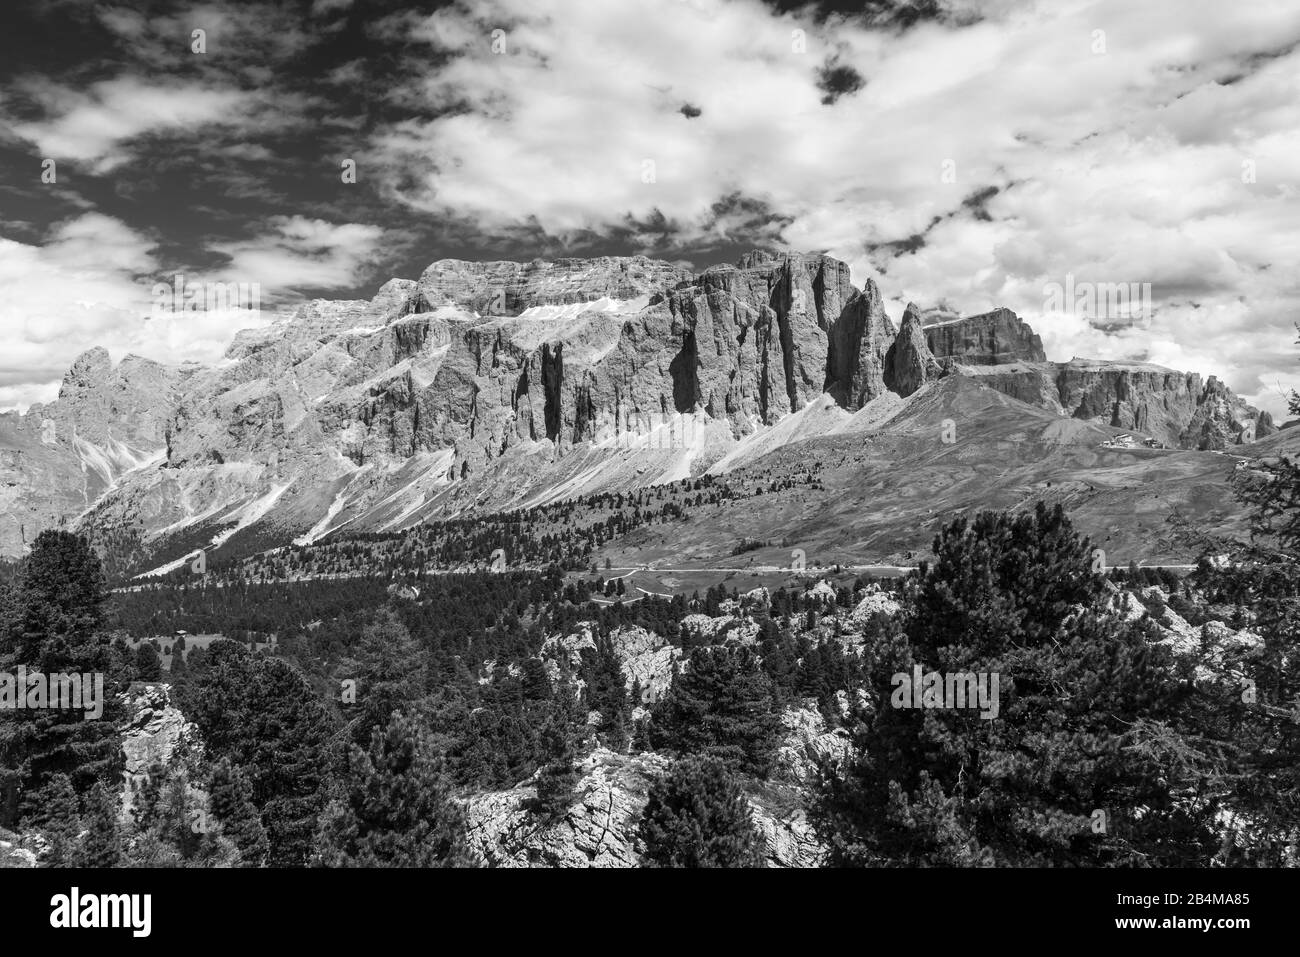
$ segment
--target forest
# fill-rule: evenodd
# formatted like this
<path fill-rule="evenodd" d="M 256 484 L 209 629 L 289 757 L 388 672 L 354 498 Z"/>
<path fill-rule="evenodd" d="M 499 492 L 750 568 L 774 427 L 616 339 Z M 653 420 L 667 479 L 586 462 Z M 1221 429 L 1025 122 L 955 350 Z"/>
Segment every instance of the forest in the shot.
<path fill-rule="evenodd" d="M 62 530 L 42 532 L 28 556 L 0 576 L 0 668 L 104 674 L 110 703 L 100 722 L 49 710 L 0 712 L 0 832 L 37 849 L 43 866 L 481 866 L 466 836 L 466 799 L 526 782 L 538 828 L 563 817 L 579 798 L 582 759 L 596 749 L 669 758 L 645 796 L 636 834 L 643 866 L 751 866 L 764 862 L 750 801 L 773 778 L 788 710 L 808 704 L 851 745 L 837 760 L 824 759 L 803 799 L 829 866 L 1246 866 L 1295 864 L 1300 822 L 1296 656 L 1300 617 L 1300 469 L 1283 460 L 1242 478 L 1237 494 L 1254 509 L 1258 538 L 1250 543 L 1206 542 L 1206 558 L 1186 577 L 1139 567 L 1102 571 L 1060 507 L 962 516 L 943 527 L 922 566 L 902 580 L 742 595 L 718 585 L 702 593 L 621 603 L 614 579 L 567 576 L 560 562 L 541 569 L 292 582 L 165 583 L 155 588 L 110 592 L 99 557 L 85 539 Z M 133 694 L 162 683 L 204 747 L 138 779 L 123 782 L 122 736 Z M 1002 676 L 998 720 L 965 711 L 890 708 L 891 677 L 917 667 Z M 632 628 L 655 637 L 678 662 L 656 700 L 626 670 L 619 643 Z M 181 631 L 224 634 L 205 648 L 175 649 L 164 672 L 153 644 L 128 638 Z M 1160 629 L 1171 609 L 1203 638 L 1182 645 Z M 852 614 L 872 594 L 896 603 L 896 613 Z M 574 633 L 588 634 L 572 656 L 556 651 Z"/>

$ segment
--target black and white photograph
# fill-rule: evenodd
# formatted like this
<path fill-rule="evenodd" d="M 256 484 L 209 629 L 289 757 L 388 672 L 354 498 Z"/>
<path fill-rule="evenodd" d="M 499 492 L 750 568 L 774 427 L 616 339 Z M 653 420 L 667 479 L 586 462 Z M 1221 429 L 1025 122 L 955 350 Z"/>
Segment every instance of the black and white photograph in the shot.
<path fill-rule="evenodd" d="M 275 901 L 299 932 L 333 940 L 332 914 L 405 893 L 395 911 L 455 913 L 454 892 L 497 902 L 568 894 L 548 923 L 578 929 L 578 899 L 620 909 L 622 934 L 665 918 L 654 900 L 748 899 L 754 922 L 801 920 L 933 921 L 935 899 L 1104 940 L 1205 938 L 1227 948 L 1290 925 L 1300 865 L 1300 3 L 1280 0 L 4 0 L 0 33 L 0 896 L 22 927 L 68 941 L 190 942 L 213 901 Z M 830 905 L 826 872 L 857 909 Z M 211 941 L 253 931 L 215 920 Z"/>

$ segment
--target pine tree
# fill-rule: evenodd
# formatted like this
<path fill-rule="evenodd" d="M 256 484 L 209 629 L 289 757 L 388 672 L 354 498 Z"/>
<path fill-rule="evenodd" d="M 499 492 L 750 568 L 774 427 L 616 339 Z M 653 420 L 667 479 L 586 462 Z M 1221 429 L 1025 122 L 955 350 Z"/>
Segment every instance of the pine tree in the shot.
<path fill-rule="evenodd" d="M 374 613 L 371 619 L 364 627 L 354 658 L 340 665 L 340 673 L 357 681 L 359 690 L 357 714 L 350 720 L 349 729 L 352 740 L 363 747 L 369 742 L 373 729 L 385 725 L 393 712 L 412 707 L 423 694 L 426 678 L 426 661 L 424 653 L 392 606 L 386 606 Z"/>
<path fill-rule="evenodd" d="M 157 651 L 151 643 L 144 641 L 136 648 L 136 669 L 139 680 L 149 682 L 159 681 L 161 677 L 161 662 Z"/>
<path fill-rule="evenodd" d="M 744 771 L 761 775 L 769 769 L 780 731 L 780 719 L 774 710 L 773 686 L 751 649 L 720 646 L 695 648 L 686 666 L 677 672 L 666 694 L 653 710 L 646 730 L 651 747 L 686 754 L 704 754 L 722 758 Z"/>
<path fill-rule="evenodd" d="M 208 783 L 209 799 L 212 811 L 219 822 L 223 833 L 238 850 L 241 867 L 261 867 L 265 865 L 269 850 L 266 833 L 257 810 L 252 801 L 252 790 L 245 775 L 227 759 L 223 758 L 215 763 L 211 771 Z"/>
<path fill-rule="evenodd" d="M 646 866 L 671 867 L 758 867 L 764 864 L 764 844 L 754 826 L 751 811 L 737 780 L 726 763 L 716 758 L 690 756 L 675 763 L 667 774 L 650 785 L 647 803 L 639 821 L 639 836 L 644 845 L 643 862 Z"/>
<path fill-rule="evenodd" d="M 627 747 L 631 712 L 631 705 L 626 686 L 626 679 L 610 635 L 600 635 L 595 639 L 594 648 L 583 648 L 581 673 L 585 684 L 584 691 L 587 708 L 599 712 L 601 717 L 600 737 L 610 749 L 620 752 Z"/>
<path fill-rule="evenodd" d="M 32 797 L 26 819 L 27 825 L 37 828 L 46 840 L 46 849 L 41 862 L 50 867 L 71 866 L 76 851 L 81 825 L 78 797 L 68 776 L 64 774 L 57 774 L 36 794 Z"/>
<path fill-rule="evenodd" d="M 347 779 L 324 813 L 316 839 L 317 848 L 313 864 L 330 867 L 475 867 L 475 859 L 465 844 L 463 813 L 452 799 L 439 759 L 435 758 L 416 722 L 399 713 L 383 728 L 375 728 L 368 750 L 349 746 Z"/>
<path fill-rule="evenodd" d="M 3 597 L 4 619 L 0 624 L 0 671 L 11 672 L 19 665 L 46 674 L 103 675 L 102 714 L 98 720 L 86 720 L 86 712 L 72 708 L 50 708 L 0 712 L 0 786 L 0 825 L 13 826 L 21 809 L 54 775 L 67 774 L 75 791 L 82 794 L 97 782 L 113 787 L 118 783 L 121 761 L 119 724 L 124 711 L 116 695 L 124 689 L 109 637 L 101 633 L 105 592 L 98 558 L 83 539 L 62 531 L 47 531 L 39 535 Z"/>
<path fill-rule="evenodd" d="M 540 658 L 533 656 L 524 660 L 523 665 L 522 687 L 524 698 L 529 701 L 544 701 L 549 700 L 552 694 L 551 682 L 544 663 Z"/>
<path fill-rule="evenodd" d="M 910 588 L 902 626 L 869 652 L 874 708 L 862 715 L 854 756 L 842 768 L 829 767 L 825 791 L 812 816 L 838 864 L 1050 866 L 1076 864 L 1119 866 L 1204 863 L 1213 851 L 1213 805 L 1185 797 L 1198 791 L 1205 772 L 1196 756 L 1209 751 L 1189 720 L 1191 697 L 1165 647 L 1154 643 L 1143 624 L 1118 620 L 1105 607 L 1102 578 L 1092 571 L 1091 550 L 1058 509 L 1039 508 L 1031 515 L 985 513 L 953 522 L 935 539 L 936 562 L 924 563 Z M 973 705 L 930 708 L 899 707 L 896 691 L 917 666 L 924 673 L 985 675 L 986 689 L 998 678 L 996 718 Z"/>
<path fill-rule="evenodd" d="M 271 866 L 301 866 L 310 855 L 312 836 L 325 800 L 324 785 L 332 770 L 333 754 L 330 747 L 338 726 L 301 673 L 284 660 L 254 656 L 236 642 L 225 640 L 210 644 L 201 670 L 196 667 L 191 676 L 187 712 L 200 730 L 208 753 L 215 761 L 225 756 L 248 776 L 253 802 L 260 811 L 270 847 L 267 864 Z"/>
<path fill-rule="evenodd" d="M 96 784 L 86 796 L 84 820 L 86 831 L 72 857 L 72 866 L 92 868 L 109 868 L 119 866 L 122 859 L 122 842 L 118 824 L 118 803 L 101 784 Z"/>

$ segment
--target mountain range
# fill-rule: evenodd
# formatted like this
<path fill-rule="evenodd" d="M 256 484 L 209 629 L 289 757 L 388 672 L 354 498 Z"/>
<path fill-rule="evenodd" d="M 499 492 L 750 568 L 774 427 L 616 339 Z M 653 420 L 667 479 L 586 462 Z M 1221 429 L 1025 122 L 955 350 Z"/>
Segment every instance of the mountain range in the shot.
<path fill-rule="evenodd" d="M 89 349 L 73 363 L 54 402 L 0 415 L 0 554 L 18 556 L 41 529 L 62 523 L 89 531 L 123 574 L 170 570 L 196 548 L 231 556 L 358 533 L 393 533 L 443 519 L 483 515 L 656 486 L 710 474 L 761 489 L 742 509 L 724 509 L 660 540 L 647 527 L 606 548 L 624 562 L 719 561 L 739 540 L 808 542 L 830 560 L 865 563 L 906 558 L 947 514 L 981 506 L 1019 507 L 1040 497 L 1064 500 L 1085 530 L 1134 560 L 1188 560 L 1186 550 L 1149 532 L 1174 514 L 1227 530 L 1237 522 L 1225 488 L 1235 464 L 1292 439 L 1218 380 L 1144 363 L 1079 359 L 1050 363 L 1034 330 L 1008 309 L 959 318 L 908 307 L 896 328 L 873 279 L 855 288 L 847 264 L 825 256 L 755 252 L 696 274 L 676 264 L 640 257 L 493 262 L 437 261 L 416 280 L 390 279 L 370 301 L 311 301 L 266 326 L 239 331 L 219 363 L 173 367 L 130 355 L 115 366 L 104 348 Z M 815 463 L 817 486 L 792 491 L 773 480 Z"/>

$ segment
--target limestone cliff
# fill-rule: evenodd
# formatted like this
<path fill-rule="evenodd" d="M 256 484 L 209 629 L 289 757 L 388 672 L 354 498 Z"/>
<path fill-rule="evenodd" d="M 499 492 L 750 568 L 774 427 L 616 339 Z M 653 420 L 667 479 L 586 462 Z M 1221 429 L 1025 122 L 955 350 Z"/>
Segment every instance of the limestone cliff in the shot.
<path fill-rule="evenodd" d="M 1269 433 L 1273 424 L 1215 381 L 1138 364 L 1046 363 L 1039 337 L 1009 309 L 927 324 L 913 306 L 896 332 L 874 280 L 854 288 L 846 264 L 827 256 L 755 252 L 695 275 L 679 265 L 638 256 L 527 262 L 436 261 L 416 280 L 390 279 L 370 301 L 311 301 L 268 325 L 236 334 L 221 363 L 173 369 L 130 356 L 114 367 L 103 349 L 88 351 L 71 368 L 57 401 L 21 416 L 0 414 L 0 552 L 16 555 L 43 528 L 81 516 L 136 563 L 161 552 L 160 568 L 192 549 L 248 538 L 247 549 L 316 539 L 337 528 L 380 532 L 477 510 L 522 507 L 593 492 L 620 491 L 701 474 L 754 435 L 779 444 L 782 420 L 803 413 L 791 436 L 892 395 L 907 397 L 941 374 L 957 372 L 1051 411 L 1148 433 L 1169 446 L 1215 449 Z"/>
<path fill-rule="evenodd" d="M 1025 322 L 1008 309 L 1000 308 L 990 312 L 966 318 L 945 321 L 927 326 L 924 331 L 928 347 L 937 358 L 948 358 L 965 365 L 995 365 L 1020 361 L 1041 362 L 1046 360 L 1041 340 Z"/>
<path fill-rule="evenodd" d="M 941 376 L 946 370 L 930 349 L 922 325 L 921 314 L 915 304 L 908 303 L 899 333 L 889 348 L 884 363 L 884 383 L 890 390 L 904 397 L 911 395 L 925 383 Z"/>

